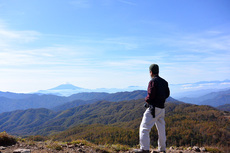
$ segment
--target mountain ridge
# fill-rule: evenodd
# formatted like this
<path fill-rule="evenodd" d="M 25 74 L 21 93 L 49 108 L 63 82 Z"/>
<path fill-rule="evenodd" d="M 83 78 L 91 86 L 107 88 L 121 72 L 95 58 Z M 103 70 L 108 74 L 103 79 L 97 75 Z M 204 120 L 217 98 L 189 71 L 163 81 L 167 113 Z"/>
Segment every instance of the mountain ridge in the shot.
<path fill-rule="evenodd" d="M 121 101 L 135 99 L 145 98 L 147 94 L 147 90 L 135 90 L 137 91 L 127 92 L 129 91 L 113 93 L 97 92 L 90 92 L 80 93 L 74 94 L 68 97 L 62 96 L 51 95 L 41 94 L 42 95 L 34 94 L 21 94 L 6 92 L 0 92 L 0 102 L 1 106 L 0 109 L 0 113 L 2 112 L 6 112 L 20 109 L 25 110 L 23 109 L 36 108 L 44 108 L 61 110 L 65 109 L 95 102 L 98 100 L 116 101 Z M 195 99 L 191 98 L 180 99 L 178 100 L 199 105 L 211 105 L 215 107 L 219 106 L 220 105 L 229 104 L 230 100 L 229 101 L 230 97 L 227 95 L 230 94 L 230 89 L 228 90 L 207 94 L 202 97 L 199 97 Z M 171 96 L 171 101 L 179 101 L 175 99 L 174 99 Z M 71 104 L 68 106 L 66 105 Z"/>
<path fill-rule="evenodd" d="M 61 96 L 70 96 L 74 94 L 86 92 L 98 92 L 103 93 L 101 92 L 109 93 L 126 92 L 124 91 L 131 92 L 137 90 L 146 90 L 147 88 L 148 87 L 134 86 L 130 86 L 126 88 L 120 88 L 122 89 L 116 88 L 101 88 L 91 89 L 83 88 L 70 84 L 62 84 L 58 86 L 50 89 L 44 90 L 40 90 L 37 92 L 34 93 L 41 94 L 51 94 Z"/>
<path fill-rule="evenodd" d="M 215 92 L 212 92 L 202 96 L 194 98 L 190 98 L 186 97 L 182 98 L 179 98 L 180 101 L 183 101 L 187 103 L 191 103 L 199 105 L 209 105 L 214 107 L 218 107 L 218 106 L 226 104 L 230 104 L 230 89 L 227 89 L 227 90 Z"/>
<path fill-rule="evenodd" d="M 71 84 L 62 84 L 58 86 L 50 89 L 48 90 L 54 90 L 67 89 L 73 89 L 71 90 L 80 89 L 84 89 L 79 87 L 78 87 Z"/>
<path fill-rule="evenodd" d="M 96 92 L 90 93 L 80 93 L 72 95 L 68 97 L 52 95 L 43 95 L 31 94 L 25 95 L 27 94 L 22 95 L 25 97 L 19 99 L 15 99 L 5 98 L 8 96 L 8 92 L 6 97 L 0 97 L 1 106 L 0 109 L 0 113 L 2 112 L 6 112 L 21 109 L 23 110 L 31 108 L 45 108 L 52 109 L 59 106 L 66 104 L 64 103 L 69 103 L 78 100 L 78 104 L 75 103 L 75 106 L 82 105 L 90 103 L 92 103 L 98 100 L 101 100 L 116 101 L 114 102 L 126 100 L 143 98 L 147 95 L 147 91 L 142 90 L 138 90 L 138 91 L 129 92 L 109 93 L 100 93 Z M 11 93 L 13 96 L 18 94 Z"/>

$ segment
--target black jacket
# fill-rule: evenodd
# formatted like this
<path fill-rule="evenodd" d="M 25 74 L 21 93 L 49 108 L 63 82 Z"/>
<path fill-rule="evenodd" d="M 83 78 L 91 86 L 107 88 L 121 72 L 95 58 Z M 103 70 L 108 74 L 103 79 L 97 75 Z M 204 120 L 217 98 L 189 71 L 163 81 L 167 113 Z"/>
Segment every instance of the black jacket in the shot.
<path fill-rule="evenodd" d="M 145 101 L 151 105 L 156 106 L 154 107 L 164 108 L 165 100 L 169 97 L 170 93 L 170 91 L 168 86 L 168 82 L 162 78 L 157 75 L 153 78 L 152 79 L 149 83 L 148 87 L 148 91 L 147 95 L 145 99 Z"/>

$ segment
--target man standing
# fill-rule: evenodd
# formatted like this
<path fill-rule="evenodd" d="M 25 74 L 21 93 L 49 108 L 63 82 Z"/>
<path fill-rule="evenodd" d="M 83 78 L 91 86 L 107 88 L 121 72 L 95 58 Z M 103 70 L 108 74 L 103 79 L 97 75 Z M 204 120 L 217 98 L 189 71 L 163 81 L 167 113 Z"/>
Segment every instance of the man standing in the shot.
<path fill-rule="evenodd" d="M 156 64 L 152 64 L 149 68 L 151 79 L 148 85 L 148 90 L 147 95 L 145 99 L 147 108 L 143 116 L 142 121 L 140 125 L 139 138 L 140 136 L 140 149 L 136 150 L 134 150 L 134 152 L 139 153 L 149 153 L 150 145 L 150 139 L 149 134 L 151 130 L 155 123 L 158 131 L 158 151 L 161 152 L 165 152 L 166 150 L 166 144 L 165 123 L 164 119 L 165 115 L 165 106 L 164 106 L 166 98 L 168 98 L 170 94 L 169 88 L 168 86 L 168 82 L 159 76 L 159 66 Z"/>

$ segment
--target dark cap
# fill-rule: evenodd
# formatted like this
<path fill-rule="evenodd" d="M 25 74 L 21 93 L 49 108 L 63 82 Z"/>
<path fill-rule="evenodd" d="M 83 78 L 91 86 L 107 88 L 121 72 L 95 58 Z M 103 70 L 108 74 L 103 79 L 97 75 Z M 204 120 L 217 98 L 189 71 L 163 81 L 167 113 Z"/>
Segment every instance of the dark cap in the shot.
<path fill-rule="evenodd" d="M 159 66 L 156 64 L 151 64 L 149 68 L 150 72 L 151 70 L 153 74 L 158 74 L 159 72 Z"/>

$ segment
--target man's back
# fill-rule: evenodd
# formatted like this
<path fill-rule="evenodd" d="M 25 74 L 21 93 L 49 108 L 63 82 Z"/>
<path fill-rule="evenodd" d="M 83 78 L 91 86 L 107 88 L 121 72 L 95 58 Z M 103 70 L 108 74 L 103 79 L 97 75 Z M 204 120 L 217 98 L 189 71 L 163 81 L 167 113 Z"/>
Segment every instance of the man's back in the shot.
<path fill-rule="evenodd" d="M 164 104 L 167 97 L 168 99 L 170 92 L 168 86 L 168 82 L 166 81 L 162 78 L 158 76 L 154 77 L 152 80 L 154 81 L 154 85 L 156 89 L 156 94 L 153 105 L 160 108 L 164 108 Z"/>
<path fill-rule="evenodd" d="M 148 91 L 148 96 L 146 97 L 146 101 L 150 104 L 156 106 L 154 107 L 164 108 L 164 104 L 167 97 L 168 98 L 170 93 L 168 85 L 168 82 L 166 81 L 162 78 L 157 75 L 152 78 L 153 79 L 149 82 Z"/>

